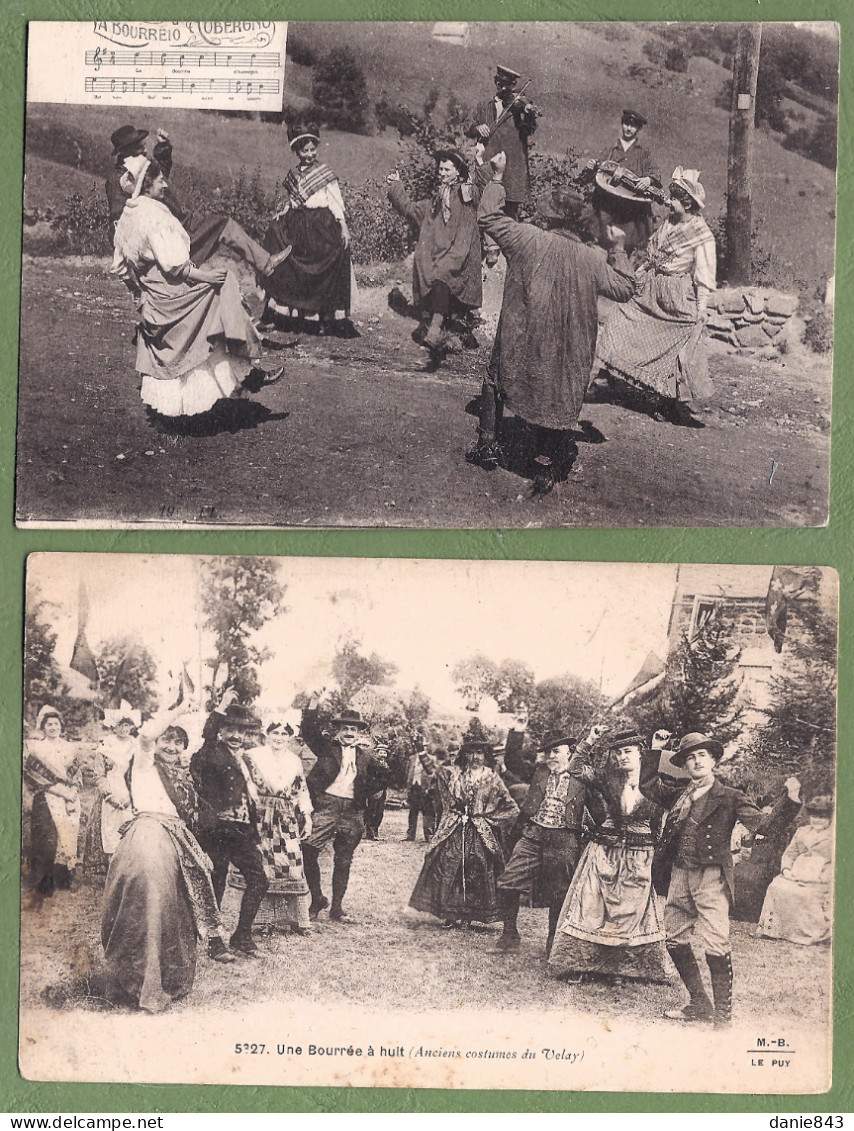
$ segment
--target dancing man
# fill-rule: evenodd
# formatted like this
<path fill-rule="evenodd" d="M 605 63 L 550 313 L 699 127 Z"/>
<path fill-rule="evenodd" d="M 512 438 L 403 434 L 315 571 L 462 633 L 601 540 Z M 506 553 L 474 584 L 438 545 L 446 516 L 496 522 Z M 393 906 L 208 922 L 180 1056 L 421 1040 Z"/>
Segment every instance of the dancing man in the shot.
<path fill-rule="evenodd" d="M 311 893 L 310 918 L 316 920 L 320 912 L 330 906 L 330 919 L 347 924 L 355 921 L 344 913 L 342 904 L 348 885 L 353 856 L 365 833 L 368 802 L 370 797 L 384 789 L 391 779 L 391 771 L 385 759 L 372 749 L 367 724 L 356 710 L 345 710 L 331 721 L 332 735 L 326 735 L 320 721 L 315 698 L 302 715 L 301 737 L 318 759 L 306 779 L 314 808 L 313 833 L 302 843 L 305 877 Z M 331 842 L 333 849 L 332 903 L 323 895 L 319 863 L 320 851 Z"/>

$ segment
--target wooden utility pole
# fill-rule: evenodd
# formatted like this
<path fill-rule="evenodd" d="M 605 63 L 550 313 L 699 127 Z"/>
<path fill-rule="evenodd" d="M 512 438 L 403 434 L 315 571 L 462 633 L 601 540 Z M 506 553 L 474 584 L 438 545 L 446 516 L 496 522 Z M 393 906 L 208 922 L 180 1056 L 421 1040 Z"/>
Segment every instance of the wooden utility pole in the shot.
<path fill-rule="evenodd" d="M 737 285 L 748 284 L 751 280 L 751 179 L 752 151 L 761 37 L 761 23 L 744 23 L 739 28 L 734 62 L 729 131 L 728 174 L 726 231 L 727 243 L 727 273 L 729 283 Z"/>

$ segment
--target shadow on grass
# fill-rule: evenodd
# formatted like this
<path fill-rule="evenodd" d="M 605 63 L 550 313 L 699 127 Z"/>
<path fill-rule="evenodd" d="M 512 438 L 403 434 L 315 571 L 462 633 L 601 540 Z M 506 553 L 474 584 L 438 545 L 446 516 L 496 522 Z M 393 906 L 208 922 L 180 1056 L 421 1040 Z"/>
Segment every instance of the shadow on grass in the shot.
<path fill-rule="evenodd" d="M 190 417 L 166 417 L 147 409 L 150 424 L 160 433 L 170 436 L 212 437 L 224 433 L 236 434 L 243 431 L 256 429 L 262 425 L 274 423 L 287 419 L 291 415 L 287 412 L 274 412 L 266 406 L 257 402 L 234 399 L 220 401 L 207 412 Z"/>

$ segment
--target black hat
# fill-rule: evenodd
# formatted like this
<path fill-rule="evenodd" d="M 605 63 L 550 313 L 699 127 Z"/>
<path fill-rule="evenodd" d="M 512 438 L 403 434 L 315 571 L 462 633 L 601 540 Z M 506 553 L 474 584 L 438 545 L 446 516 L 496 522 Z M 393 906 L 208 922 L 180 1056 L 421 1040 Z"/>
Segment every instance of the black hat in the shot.
<path fill-rule="evenodd" d="M 644 747 L 646 744 L 644 738 L 638 734 L 635 728 L 630 729 L 607 735 L 606 742 L 606 749 L 608 750 L 630 746 L 637 746 Z"/>
<path fill-rule="evenodd" d="M 491 757 L 494 755 L 493 744 L 486 740 L 472 739 L 464 738 L 454 760 L 457 765 L 460 765 L 467 756 L 472 753 L 481 752 L 487 757 Z"/>
<path fill-rule="evenodd" d="M 262 721 L 251 707 L 236 703 L 230 703 L 223 714 L 223 726 L 236 726 L 246 730 L 261 729 Z"/>
<path fill-rule="evenodd" d="M 315 123 L 302 122 L 288 123 L 287 132 L 289 144 L 292 149 L 301 141 L 310 139 L 319 144 L 319 133 L 318 128 Z"/>
<path fill-rule="evenodd" d="M 669 758 L 673 766 L 684 767 L 689 754 L 702 749 L 706 750 L 718 761 L 723 757 L 724 749 L 721 743 L 698 732 L 692 732 L 682 738 L 676 752 Z"/>
<path fill-rule="evenodd" d="M 584 202 L 583 195 L 571 189 L 556 188 L 548 197 L 541 198 L 537 203 L 537 211 L 542 218 L 549 220 L 571 221 L 576 219 L 580 216 Z"/>
<path fill-rule="evenodd" d="M 113 146 L 112 156 L 117 156 L 127 150 L 138 145 L 138 143 L 148 137 L 148 131 L 136 129 L 133 125 L 124 125 L 112 133 L 110 140 Z"/>
<path fill-rule="evenodd" d="M 563 745 L 573 745 L 573 739 L 565 734 L 565 732 L 560 730 L 554 730 L 546 733 L 538 753 L 545 753 L 558 746 Z"/>
<path fill-rule="evenodd" d="M 332 719 L 332 724 L 338 726 L 354 726 L 360 729 L 368 729 L 369 725 L 362 717 L 359 711 L 347 709 L 341 712 L 341 716 Z"/>
<path fill-rule="evenodd" d="M 445 160 L 450 161 L 454 164 L 463 179 L 468 179 L 469 173 L 469 167 L 467 159 L 458 149 L 452 148 L 447 148 L 436 151 L 434 158 L 437 164 Z"/>
<path fill-rule="evenodd" d="M 496 65 L 496 76 L 506 80 L 516 82 L 520 77 L 519 73 L 509 68 L 502 65 Z"/>
<path fill-rule="evenodd" d="M 622 111 L 621 121 L 633 123 L 640 127 L 647 125 L 647 120 L 645 116 L 639 112 L 633 109 L 627 108 Z"/>
<path fill-rule="evenodd" d="M 829 795 L 822 795 L 811 798 L 805 805 L 806 813 L 823 816 L 828 816 L 832 815 L 834 808 L 833 798 Z"/>

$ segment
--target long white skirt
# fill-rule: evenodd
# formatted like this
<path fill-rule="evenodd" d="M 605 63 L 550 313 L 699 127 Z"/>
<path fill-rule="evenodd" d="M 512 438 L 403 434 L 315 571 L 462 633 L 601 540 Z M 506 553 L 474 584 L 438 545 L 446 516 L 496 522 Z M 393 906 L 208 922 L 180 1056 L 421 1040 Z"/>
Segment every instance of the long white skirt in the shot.
<path fill-rule="evenodd" d="M 223 346 L 214 349 L 205 362 L 180 377 L 171 379 L 160 379 L 142 374 L 141 395 L 142 402 L 161 415 L 170 417 L 191 416 L 207 412 L 218 400 L 230 397 L 239 387 L 252 368 L 251 360 L 227 353 Z"/>

